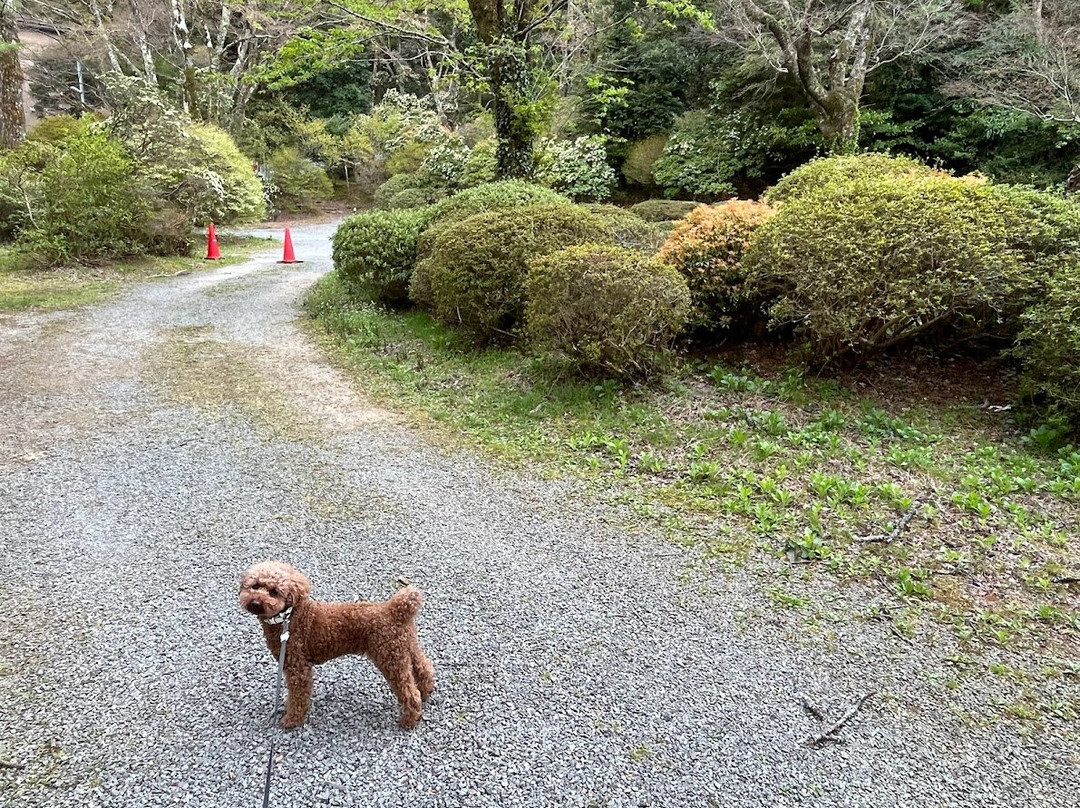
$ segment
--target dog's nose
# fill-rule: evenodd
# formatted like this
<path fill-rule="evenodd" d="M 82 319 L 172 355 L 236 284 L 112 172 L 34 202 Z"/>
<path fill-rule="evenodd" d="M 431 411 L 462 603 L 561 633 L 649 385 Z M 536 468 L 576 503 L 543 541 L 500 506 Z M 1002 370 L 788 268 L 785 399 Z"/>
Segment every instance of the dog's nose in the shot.
<path fill-rule="evenodd" d="M 258 601 L 252 601 L 247 607 L 250 612 L 254 614 L 262 614 L 264 610 L 264 607 L 262 603 Z"/>

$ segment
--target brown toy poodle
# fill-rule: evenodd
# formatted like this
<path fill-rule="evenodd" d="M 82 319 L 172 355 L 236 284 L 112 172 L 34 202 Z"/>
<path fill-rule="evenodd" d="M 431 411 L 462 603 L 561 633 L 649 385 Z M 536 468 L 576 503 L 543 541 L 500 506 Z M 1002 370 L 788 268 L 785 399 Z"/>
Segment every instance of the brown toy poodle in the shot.
<path fill-rule="evenodd" d="M 283 617 L 291 607 L 284 670 L 288 694 L 282 726 L 292 728 L 303 725 L 310 705 L 314 666 L 346 654 L 363 654 L 369 656 L 387 680 L 402 708 L 400 723 L 405 729 L 415 726 L 422 718 L 422 704 L 434 690 L 433 667 L 419 645 L 415 617 L 423 602 L 423 594 L 414 586 L 406 586 L 384 602 L 320 602 L 310 599 L 311 584 L 307 576 L 286 563 L 267 560 L 250 568 L 241 577 L 240 604 L 243 609 L 259 617 L 267 645 L 276 660 L 280 652 Z"/>

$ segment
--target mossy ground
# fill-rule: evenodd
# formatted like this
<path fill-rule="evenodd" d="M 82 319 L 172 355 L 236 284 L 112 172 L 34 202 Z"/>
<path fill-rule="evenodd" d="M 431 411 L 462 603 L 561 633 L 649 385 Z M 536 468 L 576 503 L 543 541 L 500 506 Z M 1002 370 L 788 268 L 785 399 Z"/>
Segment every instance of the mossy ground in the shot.
<path fill-rule="evenodd" d="M 305 304 L 314 326 L 375 399 L 447 427 L 442 431 L 507 461 L 594 482 L 605 498 L 625 505 L 642 519 L 725 568 L 765 561 L 767 594 L 775 607 L 822 615 L 822 572 L 838 583 L 869 587 L 876 601 L 861 617 L 885 621 L 905 643 L 931 627 L 951 635 L 958 667 L 985 650 L 991 658 L 1031 657 L 1048 677 L 1080 675 L 1080 587 L 1080 506 L 1080 451 L 1045 430 L 1016 429 L 1008 414 L 978 399 L 985 389 L 942 382 L 946 369 L 923 368 L 922 387 L 911 388 L 911 368 L 834 379 L 816 378 L 785 361 L 749 364 L 731 354 L 696 357 L 655 387 L 552 378 L 534 358 L 515 350 L 470 351 L 456 335 L 420 312 L 393 313 L 353 302 L 332 273 L 312 289 Z M 1070 705 L 1043 700 L 1039 709 L 1072 713 Z"/>
<path fill-rule="evenodd" d="M 312 434 L 303 415 L 291 403 L 254 365 L 245 351 L 235 344 L 216 339 L 212 327 L 178 327 L 169 332 L 148 365 L 157 387 L 172 401 L 218 415 L 231 408 L 249 421 L 257 433 L 264 437 L 297 440 L 309 439 Z"/>

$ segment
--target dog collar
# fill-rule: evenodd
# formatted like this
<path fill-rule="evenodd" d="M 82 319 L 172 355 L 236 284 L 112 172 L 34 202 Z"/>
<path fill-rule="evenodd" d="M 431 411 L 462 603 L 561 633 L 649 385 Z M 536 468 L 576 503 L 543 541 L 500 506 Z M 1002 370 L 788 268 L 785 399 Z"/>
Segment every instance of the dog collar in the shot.
<path fill-rule="evenodd" d="M 283 623 L 285 619 L 291 618 L 292 608 L 294 607 L 290 606 L 280 612 L 275 616 L 271 618 L 260 618 L 264 624 L 277 625 Z"/>

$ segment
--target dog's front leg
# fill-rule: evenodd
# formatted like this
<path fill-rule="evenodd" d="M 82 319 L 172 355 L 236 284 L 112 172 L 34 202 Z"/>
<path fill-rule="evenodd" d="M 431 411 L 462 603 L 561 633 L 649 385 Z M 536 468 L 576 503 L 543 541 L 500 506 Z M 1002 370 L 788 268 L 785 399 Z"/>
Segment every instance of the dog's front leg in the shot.
<path fill-rule="evenodd" d="M 301 726 L 304 722 L 309 709 L 313 683 L 313 667 L 309 665 L 286 667 L 285 674 L 287 689 L 286 711 L 281 723 L 283 727 L 289 729 Z"/>
<path fill-rule="evenodd" d="M 414 679 L 419 690 L 421 701 L 425 703 L 435 689 L 434 671 L 432 664 L 417 644 L 413 644 L 411 650 L 412 666 Z"/>

